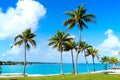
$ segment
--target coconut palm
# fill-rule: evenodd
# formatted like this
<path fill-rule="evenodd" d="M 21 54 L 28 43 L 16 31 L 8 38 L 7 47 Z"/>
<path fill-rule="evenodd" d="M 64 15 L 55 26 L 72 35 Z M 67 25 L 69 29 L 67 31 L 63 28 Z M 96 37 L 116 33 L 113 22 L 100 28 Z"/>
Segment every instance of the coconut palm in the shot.
<path fill-rule="evenodd" d="M 71 51 L 72 63 L 73 69 L 73 73 L 75 73 L 74 58 L 73 53 L 73 49 L 76 49 L 77 43 L 76 45 L 75 41 L 71 40 L 66 42 L 65 43 L 63 47 L 64 51 Z"/>
<path fill-rule="evenodd" d="M 89 70 L 88 61 L 86 55 L 86 50 L 87 52 L 89 48 L 93 46 L 87 44 L 85 41 L 81 41 L 79 44 L 79 51 L 80 53 L 84 53 L 85 60 L 86 62 L 86 66 L 89 73 L 90 71 Z"/>
<path fill-rule="evenodd" d="M 23 75 L 25 75 L 26 69 L 26 49 L 30 50 L 28 49 L 30 49 L 30 44 L 32 44 L 32 46 L 36 46 L 36 44 L 35 40 L 32 39 L 36 36 L 34 33 L 31 33 L 31 29 L 29 28 L 30 29 L 26 29 L 26 30 L 21 33 L 23 34 L 17 34 L 19 35 L 15 36 L 14 41 L 13 47 L 14 46 L 18 45 L 19 47 L 23 44 L 21 43 L 24 43 L 24 66 Z"/>
<path fill-rule="evenodd" d="M 113 64 L 113 68 L 117 69 L 116 68 L 117 63 L 119 63 L 118 59 L 115 57 L 113 56 L 109 58 L 109 63 L 112 64 Z"/>
<path fill-rule="evenodd" d="M 90 56 L 92 56 L 93 66 L 93 70 L 95 71 L 96 70 L 95 67 L 95 63 L 94 59 L 96 56 L 98 60 L 99 58 L 98 50 L 93 48 L 92 46 L 91 48 L 89 48 L 86 54 L 86 56 L 92 55 Z"/>
<path fill-rule="evenodd" d="M 120 55 L 120 51 L 118 51 L 118 55 Z"/>
<path fill-rule="evenodd" d="M 58 50 L 59 52 L 60 50 L 60 62 L 61 74 L 63 74 L 62 65 L 62 58 L 63 46 L 65 42 L 73 39 L 73 38 L 70 37 L 70 34 L 65 34 L 64 32 L 58 31 L 56 31 L 58 32 L 49 39 L 50 42 L 48 44 L 50 47 L 52 44 L 53 48 L 57 48 Z"/>
<path fill-rule="evenodd" d="M 66 14 L 71 17 L 69 18 L 63 22 L 64 26 L 67 26 L 67 30 L 71 29 L 77 25 L 78 29 L 79 39 L 79 43 L 81 40 L 81 30 L 84 28 L 88 28 L 88 27 L 85 22 L 95 22 L 95 15 L 93 14 L 89 14 L 85 13 L 87 12 L 87 9 L 84 8 L 84 4 L 80 4 L 82 5 L 78 6 L 78 8 L 72 11 L 66 12 L 64 13 Z M 78 56 L 78 52 L 77 50 L 76 63 L 76 67 L 75 65 L 76 69 L 76 75 L 77 73 L 77 68 Z M 79 49 L 79 46 L 78 47 Z"/>
<path fill-rule="evenodd" d="M 107 64 L 109 61 L 109 57 L 105 56 L 101 57 L 100 63 L 101 61 L 103 65 L 104 63 L 104 69 L 107 70 Z"/>

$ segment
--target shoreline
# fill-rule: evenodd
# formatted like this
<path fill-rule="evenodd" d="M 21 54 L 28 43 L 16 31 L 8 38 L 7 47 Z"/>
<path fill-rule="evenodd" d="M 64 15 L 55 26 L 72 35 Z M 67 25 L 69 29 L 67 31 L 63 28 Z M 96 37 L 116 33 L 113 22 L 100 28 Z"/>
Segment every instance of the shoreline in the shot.
<path fill-rule="evenodd" d="M 116 70 L 110 69 L 108 70 L 101 70 L 93 72 L 87 73 L 77 73 L 80 74 L 120 74 L 120 70 Z M 21 73 L 2 73 L 0 76 L 0 78 L 12 78 L 19 77 L 23 77 L 25 76 Z M 60 74 L 45 74 L 47 75 L 39 74 L 28 74 L 26 73 L 27 76 L 35 77 L 40 76 L 49 76 L 62 75 Z M 63 73 L 66 74 L 73 74 L 71 73 Z"/>

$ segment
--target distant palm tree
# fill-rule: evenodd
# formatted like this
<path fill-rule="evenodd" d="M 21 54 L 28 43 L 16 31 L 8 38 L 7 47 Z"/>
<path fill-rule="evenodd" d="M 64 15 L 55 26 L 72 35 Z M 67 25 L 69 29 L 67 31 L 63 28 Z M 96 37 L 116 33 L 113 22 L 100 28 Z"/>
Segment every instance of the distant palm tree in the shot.
<path fill-rule="evenodd" d="M 28 49 L 30 49 L 30 44 L 32 44 L 32 46 L 36 46 L 36 44 L 35 40 L 32 39 L 36 36 L 34 33 L 31 33 L 31 29 L 29 28 L 30 29 L 26 29 L 26 30 L 21 33 L 23 34 L 17 34 L 19 35 L 15 36 L 14 41 L 13 47 L 14 46 L 18 45 L 19 47 L 23 44 L 21 43 L 24 43 L 24 66 L 23 75 L 25 75 L 26 69 L 26 49 L 30 50 Z M 18 39 L 19 39 L 19 40 L 18 41 Z"/>
<path fill-rule="evenodd" d="M 73 39 L 73 38 L 70 37 L 70 34 L 65 34 L 64 32 L 58 31 L 56 31 L 58 32 L 49 39 L 50 42 L 48 44 L 49 46 L 53 45 L 53 48 L 57 48 L 58 50 L 59 52 L 60 50 L 60 62 L 61 74 L 63 74 L 62 63 L 62 58 L 63 46 L 65 42 Z"/>
<path fill-rule="evenodd" d="M 80 53 L 84 53 L 84 55 L 85 59 L 88 72 L 90 72 L 88 64 L 88 61 L 86 55 L 86 50 L 87 52 L 89 48 L 93 46 L 87 44 L 85 41 L 81 41 L 79 44 L 79 48 L 80 52 L 79 50 Z"/>
<path fill-rule="evenodd" d="M 88 27 L 85 22 L 95 22 L 95 15 L 93 14 L 86 14 L 87 10 L 88 9 L 84 9 L 84 4 L 80 4 L 82 5 L 78 6 L 78 8 L 72 11 L 66 12 L 64 13 L 66 14 L 71 17 L 69 18 L 66 20 L 65 20 L 63 24 L 65 25 L 63 26 L 67 26 L 68 24 L 67 30 L 71 29 L 77 25 L 78 29 L 79 33 L 78 31 L 79 37 L 79 43 L 81 40 L 81 30 L 84 28 L 82 27 L 87 28 L 88 28 Z M 78 52 L 77 50 L 76 63 L 76 67 L 75 65 L 76 69 L 76 75 L 77 73 L 77 68 L 78 56 Z M 79 49 L 79 46 L 78 47 Z"/>
<path fill-rule="evenodd" d="M 73 72 L 74 74 L 75 72 L 74 59 L 73 53 L 73 49 L 76 49 L 77 43 L 76 45 L 75 41 L 71 40 L 66 42 L 65 43 L 63 47 L 64 51 L 71 51 L 72 60 Z"/>
<path fill-rule="evenodd" d="M 117 69 L 116 68 L 117 63 L 119 63 L 120 61 L 117 61 L 119 60 L 115 57 L 113 56 L 109 58 L 109 63 L 113 64 L 113 68 Z"/>
<path fill-rule="evenodd" d="M 103 65 L 104 63 L 104 69 L 107 70 L 107 64 L 109 61 L 109 57 L 105 56 L 101 57 L 100 63 L 101 61 Z"/>
<path fill-rule="evenodd" d="M 96 56 L 98 60 L 99 58 L 98 50 L 93 48 L 92 46 L 91 48 L 89 48 L 86 54 L 86 56 L 87 56 L 91 55 L 92 57 L 93 64 L 94 70 L 95 72 L 96 68 L 95 70 L 95 64 L 94 59 Z"/>
<path fill-rule="evenodd" d="M 118 55 L 120 55 L 120 51 L 118 51 Z"/>

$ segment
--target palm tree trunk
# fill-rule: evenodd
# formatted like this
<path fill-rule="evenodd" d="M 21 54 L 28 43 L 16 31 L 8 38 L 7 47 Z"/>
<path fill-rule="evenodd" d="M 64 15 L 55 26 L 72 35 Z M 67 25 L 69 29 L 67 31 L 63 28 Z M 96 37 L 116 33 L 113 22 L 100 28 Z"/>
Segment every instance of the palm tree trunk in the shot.
<path fill-rule="evenodd" d="M 107 62 L 106 64 L 106 71 L 107 69 Z"/>
<path fill-rule="evenodd" d="M 73 51 L 71 50 L 72 62 L 73 69 L 73 73 L 75 73 L 74 61 Z"/>
<path fill-rule="evenodd" d="M 79 43 L 81 40 L 81 28 L 80 21 L 78 21 L 78 31 L 79 39 Z"/>
<path fill-rule="evenodd" d="M 61 62 L 60 62 L 61 74 L 63 74 L 62 62 L 62 51 L 61 52 L 61 56 L 60 60 Z"/>
<path fill-rule="evenodd" d="M 60 52 L 61 50 L 60 57 L 60 64 L 61 74 L 63 74 L 63 70 L 62 65 L 63 61 L 62 60 L 62 46 L 59 48 L 61 48 Z"/>
<path fill-rule="evenodd" d="M 81 31 L 80 26 L 80 22 L 78 20 L 78 34 L 79 38 L 77 50 L 76 60 L 75 69 L 75 74 L 79 73 L 78 72 L 78 68 L 77 70 L 78 67 L 77 64 L 78 64 L 78 60 L 79 50 L 79 44 L 81 40 Z"/>
<path fill-rule="evenodd" d="M 24 47 L 25 45 L 24 50 L 24 66 L 23 75 L 25 75 L 26 69 L 26 42 L 25 40 L 25 44 Z"/>
<path fill-rule="evenodd" d="M 107 63 L 105 61 L 104 65 L 104 69 L 107 70 Z"/>
<path fill-rule="evenodd" d="M 93 64 L 94 72 L 96 71 L 95 67 L 94 56 L 92 55 Z"/>
<path fill-rule="evenodd" d="M 0 76 L 2 72 L 2 68 L 1 65 L 3 64 L 0 64 Z"/>
<path fill-rule="evenodd" d="M 117 69 L 116 68 L 116 63 L 114 63 L 113 66 L 113 68 Z"/>
<path fill-rule="evenodd" d="M 88 73 L 90 72 L 88 64 L 87 58 L 85 54 L 85 50 L 84 52 L 84 55 L 86 63 L 86 66 Z"/>
<path fill-rule="evenodd" d="M 76 60 L 75 67 L 75 73 L 77 76 L 78 70 L 78 54 L 79 54 L 77 50 Z"/>

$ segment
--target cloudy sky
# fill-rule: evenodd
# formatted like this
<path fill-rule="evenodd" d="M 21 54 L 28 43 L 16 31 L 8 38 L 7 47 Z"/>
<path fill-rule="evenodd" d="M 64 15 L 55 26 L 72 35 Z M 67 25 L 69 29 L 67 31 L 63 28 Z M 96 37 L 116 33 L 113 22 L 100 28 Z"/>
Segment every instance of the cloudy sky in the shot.
<path fill-rule="evenodd" d="M 11 61 L 22 61 L 24 60 L 23 56 L 24 48 L 22 45 L 20 48 L 16 46 L 11 49 L 10 46 L 14 43 L 13 39 L 15 36 L 23 31 L 27 28 L 31 28 L 32 30 L 37 36 L 35 39 L 37 44 L 36 48 L 32 47 L 31 47 L 30 51 L 27 52 L 27 61 L 48 62 L 59 62 L 60 55 L 58 51 L 55 50 L 57 49 L 52 49 L 52 47 L 48 47 L 48 40 L 52 35 L 56 33 L 57 30 L 60 30 L 70 34 L 76 37 L 76 42 L 77 40 L 78 32 L 77 28 L 74 28 L 69 31 L 66 31 L 66 29 L 62 24 L 64 20 L 68 18 L 69 17 L 63 13 L 66 11 L 71 11 L 76 8 L 82 3 L 86 3 L 85 9 L 86 8 L 88 9 L 88 13 L 92 13 L 96 15 L 96 18 L 97 24 L 86 24 L 90 27 L 87 29 L 83 29 L 82 34 L 82 40 L 86 41 L 87 43 L 92 45 L 99 50 L 99 54 L 102 56 L 117 56 L 119 57 L 117 53 L 120 49 L 120 24 L 119 20 L 120 18 L 119 13 L 120 15 L 119 6 L 119 1 L 117 0 L 112 0 L 108 2 L 107 0 L 94 0 L 96 1 L 90 0 L 63 0 L 65 1 L 59 0 L 9 0 L 1 0 L 0 5 L 0 60 Z M 63 61 L 66 62 L 71 62 L 71 57 L 70 52 L 66 52 L 68 53 L 63 53 Z M 82 54 L 80 54 L 79 57 L 79 62 L 83 62 L 85 61 Z M 89 62 L 91 62 L 91 57 L 89 57 Z"/>

